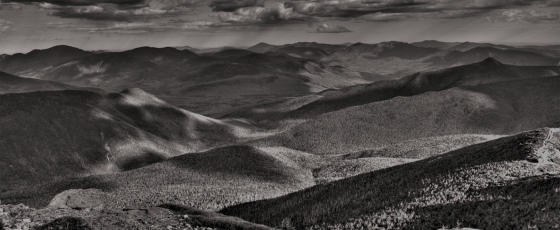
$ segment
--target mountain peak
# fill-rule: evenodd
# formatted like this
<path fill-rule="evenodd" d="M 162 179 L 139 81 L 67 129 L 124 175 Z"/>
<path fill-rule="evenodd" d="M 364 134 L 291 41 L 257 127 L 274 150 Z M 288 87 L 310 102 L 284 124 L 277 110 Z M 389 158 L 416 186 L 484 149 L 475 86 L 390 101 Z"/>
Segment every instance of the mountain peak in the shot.
<path fill-rule="evenodd" d="M 76 53 L 79 54 L 86 54 L 90 52 L 88 52 L 78 48 L 66 45 L 58 45 L 46 49 L 40 50 L 37 49 L 30 52 L 28 54 L 48 53 L 52 53 L 54 52 L 64 54 Z"/>
<path fill-rule="evenodd" d="M 488 58 L 487 58 L 481 62 L 479 63 L 490 64 L 495 64 L 502 65 L 502 63 L 495 59 L 496 58 L 490 57 Z"/>

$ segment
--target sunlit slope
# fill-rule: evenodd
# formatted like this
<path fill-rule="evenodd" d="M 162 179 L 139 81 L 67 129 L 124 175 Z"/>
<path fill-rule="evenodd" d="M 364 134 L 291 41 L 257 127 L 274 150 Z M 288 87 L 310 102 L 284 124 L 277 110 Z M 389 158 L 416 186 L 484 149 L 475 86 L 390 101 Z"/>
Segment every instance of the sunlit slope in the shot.
<path fill-rule="evenodd" d="M 286 132 L 266 140 L 273 143 L 304 151 L 320 154 L 335 154 L 346 153 L 385 146 L 385 145 L 418 138 L 458 134 L 508 134 L 541 127 L 560 127 L 560 120 L 557 115 L 560 111 L 560 96 L 557 91 L 560 86 L 560 76 L 552 77 L 534 78 L 512 81 L 500 82 L 477 86 L 464 86 L 436 92 L 431 92 L 409 97 L 398 97 L 393 99 L 345 108 L 334 112 L 326 113 L 294 127 Z"/>
<path fill-rule="evenodd" d="M 545 229 L 557 227 L 560 214 L 556 207 L 560 204 L 558 193 L 560 181 L 557 175 L 560 171 L 560 151 L 554 143 L 558 143 L 558 130 L 540 129 L 502 138 L 492 141 L 467 147 L 442 155 L 411 163 L 369 173 L 323 185 L 317 186 L 279 198 L 248 203 L 224 209 L 221 213 L 237 216 L 249 221 L 278 227 L 290 225 L 299 228 L 312 227 L 323 229 L 345 229 L 368 228 L 395 229 L 437 229 L 443 227 L 468 227 L 480 229 L 520 229 L 530 225 Z"/>

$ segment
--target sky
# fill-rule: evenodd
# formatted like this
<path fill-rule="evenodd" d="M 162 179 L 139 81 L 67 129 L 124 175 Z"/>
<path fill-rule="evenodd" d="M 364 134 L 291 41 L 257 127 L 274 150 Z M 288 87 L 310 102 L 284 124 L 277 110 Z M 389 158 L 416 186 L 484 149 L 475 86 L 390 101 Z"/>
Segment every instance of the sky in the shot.
<path fill-rule="evenodd" d="M 124 50 L 144 46 L 162 47 L 173 46 L 189 46 L 197 48 L 206 48 L 226 46 L 247 47 L 262 42 L 273 44 L 283 44 L 306 41 L 336 44 L 353 42 L 376 43 L 386 41 L 412 42 L 425 40 L 486 42 L 506 44 L 533 44 L 537 45 L 560 44 L 560 0 L 283 0 L 68 0 L 0 0 L 0 52 L 9 54 L 47 48 L 57 45 L 68 45 L 87 50 Z"/>

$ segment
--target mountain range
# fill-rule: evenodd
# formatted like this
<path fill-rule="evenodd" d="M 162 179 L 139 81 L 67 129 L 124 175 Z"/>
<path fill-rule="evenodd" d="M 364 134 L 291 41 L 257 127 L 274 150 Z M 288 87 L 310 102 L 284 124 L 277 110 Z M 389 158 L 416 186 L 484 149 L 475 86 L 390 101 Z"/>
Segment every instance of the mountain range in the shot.
<path fill-rule="evenodd" d="M 376 44 L 361 43 L 336 45 L 308 42 L 280 45 L 261 43 L 247 49 L 230 47 L 202 50 L 187 47 L 165 48 L 140 47 L 132 50 L 91 52 L 65 46 L 0 57 L 0 218 L 1 223 L 46 229 L 74 225 L 103 229 L 111 228 L 156 229 L 178 226 L 189 229 L 456 229 L 465 228 L 492 229 L 557 228 L 560 181 L 560 92 L 560 56 L 554 46 L 544 47 L 429 41 L 406 43 L 393 41 Z M 4 215 L 3 209 L 16 214 Z"/>

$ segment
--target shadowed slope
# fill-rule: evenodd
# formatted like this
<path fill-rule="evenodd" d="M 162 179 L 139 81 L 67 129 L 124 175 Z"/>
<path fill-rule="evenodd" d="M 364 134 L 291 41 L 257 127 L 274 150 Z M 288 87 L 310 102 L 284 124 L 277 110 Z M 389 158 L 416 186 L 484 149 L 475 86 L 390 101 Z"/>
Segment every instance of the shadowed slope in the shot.
<path fill-rule="evenodd" d="M 94 187 L 110 192 L 108 207 L 119 208 L 134 206 L 153 206 L 165 203 L 182 204 L 204 209 L 219 209 L 227 206 L 255 200 L 275 197 L 299 190 L 314 185 L 314 179 L 310 168 L 306 165 L 311 163 L 304 155 L 262 150 L 251 146 L 229 146 L 198 153 L 184 154 L 164 161 L 134 170 L 114 174 L 93 176 L 72 180 L 50 183 L 11 191 L 1 194 L 3 202 L 16 203 L 22 202 L 35 207 L 46 205 L 53 196 L 67 189 L 87 188 Z"/>
<path fill-rule="evenodd" d="M 279 226 L 288 222 L 297 228 L 308 227 L 314 225 L 322 229 L 353 229 L 357 228 L 408 229 L 433 229 L 445 226 L 455 227 L 458 221 L 462 226 L 486 229 L 493 228 L 504 228 L 508 229 L 521 228 L 529 224 L 544 228 L 551 228 L 559 221 L 558 209 L 552 208 L 560 203 L 556 193 L 560 186 L 560 179 L 546 175 L 557 175 L 560 171 L 558 146 L 554 146 L 557 130 L 545 129 L 527 132 L 464 148 L 442 155 L 411 163 L 369 173 L 323 185 L 317 186 L 279 198 L 248 203 L 224 209 L 221 213 L 237 216 L 246 220 L 271 226 Z M 484 217 L 478 216 L 484 212 Z"/>
<path fill-rule="evenodd" d="M 28 78 L 24 78 L 2 72 L 0 70 L 0 94 L 13 93 L 21 93 L 39 91 L 58 91 L 62 90 L 79 89 L 76 87 L 56 82 Z"/>
<path fill-rule="evenodd" d="M 537 53 L 520 50 L 507 50 L 490 47 L 478 47 L 462 52 L 451 52 L 440 60 L 432 60 L 438 65 L 456 66 L 479 62 L 484 59 L 491 57 L 505 64 L 523 66 L 554 66 L 559 65 L 560 59 L 551 57 Z"/>
<path fill-rule="evenodd" d="M 139 89 L 132 89 L 119 94 L 110 94 L 106 96 L 90 92 L 76 91 L 42 92 L 0 95 L 0 134 L 0 155 L 0 175 L 2 179 L 3 189 L 20 184 L 33 183 L 39 180 L 48 180 L 133 169 L 156 162 L 187 152 L 196 151 L 234 142 L 248 134 L 248 130 L 174 107 Z"/>
<path fill-rule="evenodd" d="M 426 41 L 416 42 L 410 43 L 410 44 L 418 47 L 431 48 L 447 49 L 447 48 L 455 46 L 461 44 L 457 42 L 443 42 L 435 40 L 424 40 Z"/>
<path fill-rule="evenodd" d="M 85 51 L 73 47 L 62 45 L 58 46 L 55 46 L 48 49 L 40 50 L 34 50 L 25 54 L 17 53 L 19 54 L 9 55 L 1 59 L 0 60 L 0 70 L 13 74 L 26 73 L 33 74 L 28 70 L 31 69 L 38 70 L 51 67 L 54 65 L 64 63 L 78 58 L 82 58 L 93 54 L 93 53 Z"/>
<path fill-rule="evenodd" d="M 215 52 L 213 52 L 204 54 L 204 55 L 213 57 L 218 58 L 236 58 L 251 54 L 255 53 L 248 50 L 240 49 L 226 49 Z"/>
<path fill-rule="evenodd" d="M 273 50 L 279 46 L 272 45 L 262 42 L 248 48 L 247 50 L 258 53 L 265 53 Z"/>
<path fill-rule="evenodd" d="M 250 178 L 257 181 L 264 181 L 282 183 L 296 183 L 299 181 L 304 181 L 310 178 L 299 178 L 303 170 L 296 168 L 286 166 L 290 163 L 283 162 L 272 155 L 266 152 L 250 146 L 231 146 L 200 153 L 187 154 L 169 159 L 165 164 L 175 168 L 197 171 L 206 175 L 219 174 L 223 177 L 229 177 Z"/>
<path fill-rule="evenodd" d="M 476 48 L 487 48 L 506 49 L 510 49 L 515 47 L 513 47 L 504 45 L 487 43 L 466 42 L 465 42 L 461 43 L 446 43 L 449 44 L 453 44 L 453 46 L 445 48 L 451 50 L 463 51 L 462 52 L 470 50 Z"/>

